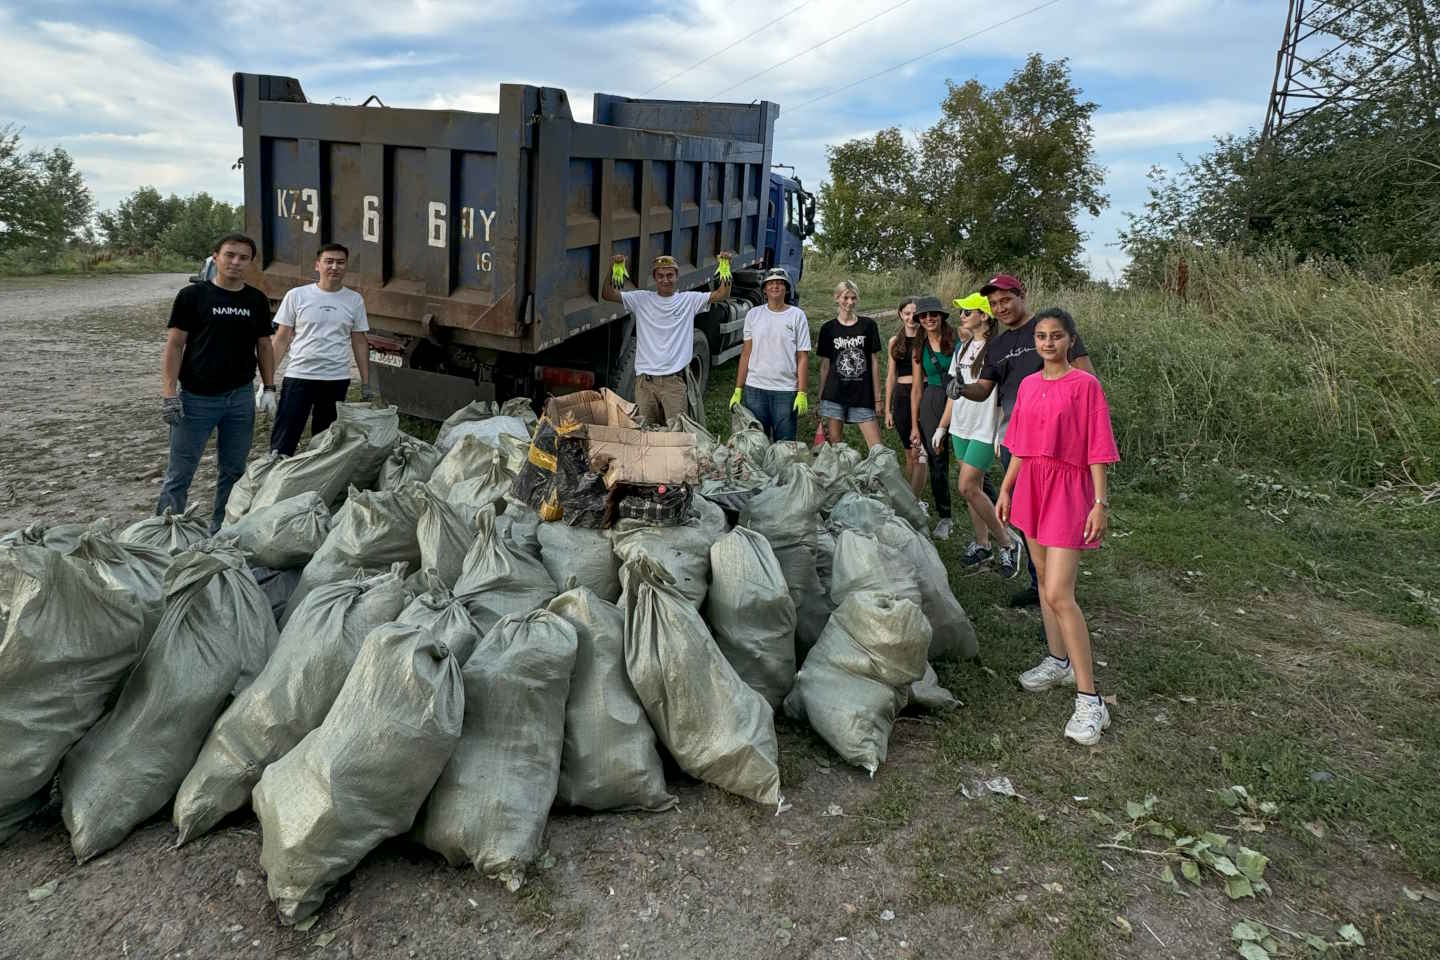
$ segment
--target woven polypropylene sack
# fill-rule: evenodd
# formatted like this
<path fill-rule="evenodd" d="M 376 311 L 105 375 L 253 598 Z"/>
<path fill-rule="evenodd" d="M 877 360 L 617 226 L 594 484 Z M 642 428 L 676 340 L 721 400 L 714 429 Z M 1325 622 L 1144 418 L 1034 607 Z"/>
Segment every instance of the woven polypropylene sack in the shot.
<path fill-rule="evenodd" d="M 273 469 L 286 459 L 285 455 L 277 451 L 271 451 L 250 461 L 241 477 L 237 479 L 227 500 L 224 521 L 225 526 L 234 525 L 249 511 L 256 495 L 263 486 L 265 480 Z"/>
<path fill-rule="evenodd" d="M 196 503 L 179 514 L 166 507 L 162 514 L 139 521 L 125 528 L 116 538 L 123 542 L 140 544 L 164 549 L 174 555 L 188 550 L 209 537 L 208 515 L 201 517 L 202 504 Z"/>
<path fill-rule="evenodd" d="M 565 740 L 556 799 L 565 805 L 598 811 L 632 809 L 658 811 L 672 808 L 678 800 L 667 791 L 655 734 L 626 673 L 624 643 L 625 616 L 619 608 L 583 586 L 555 597 L 547 609 L 569 622 L 577 634 L 577 652 L 566 709 Z"/>
<path fill-rule="evenodd" d="M 134 591 L 108 586 L 78 563 L 42 546 L 0 546 L 0 709 L 0 833 L 0 843 L 13 834 L 23 820 L 47 802 L 51 781 L 67 750 L 99 719 L 111 697 L 144 649 L 144 610 Z"/>
<path fill-rule="evenodd" d="M 377 627 L 396 618 L 406 603 L 403 564 L 384 573 L 321 586 L 312 591 L 280 634 L 274 652 L 259 676 L 231 702 L 210 732 L 175 798 L 172 818 L 182 844 L 209 831 L 225 816 L 246 806 L 265 767 L 278 760 L 322 722 L 349 673 L 366 636 Z"/>
<path fill-rule="evenodd" d="M 904 520 L 915 530 L 929 535 L 928 517 L 901 470 L 896 452 L 882 444 L 877 444 L 870 449 L 866 458 L 854 467 L 850 475 L 856 489 L 883 500 Z"/>
<path fill-rule="evenodd" d="M 558 587 L 568 589 L 573 586 L 584 587 L 594 591 L 603 601 L 614 602 L 620 595 L 619 564 L 609 531 L 575 527 L 562 522 L 540 524 L 537 531 L 541 561 Z"/>
<path fill-rule="evenodd" d="M 251 795 L 262 832 L 261 865 L 282 923 L 293 924 L 317 912 L 329 890 L 383 840 L 406 833 L 458 743 L 462 727 L 465 690 L 460 668 L 478 641 L 471 628 L 458 620 L 442 620 L 429 627 L 405 623 L 387 623 L 371 631 L 324 721 L 285 756 L 267 767 Z"/>
<path fill-rule="evenodd" d="M 42 546 L 61 553 L 70 553 L 78 543 L 80 536 L 94 528 L 95 524 L 85 523 L 67 523 L 49 525 L 41 523 L 35 523 L 12 531 L 0 537 L 0 547 L 9 546 Z"/>
<path fill-rule="evenodd" d="M 713 632 L 717 646 L 739 676 L 766 699 L 773 709 L 779 707 L 793 683 L 796 669 L 795 642 L 796 611 L 779 563 L 766 538 L 740 525 L 711 546 L 711 584 L 705 607 L 705 618 Z"/>
<path fill-rule="evenodd" d="M 223 526 L 217 537 L 231 539 L 252 565 L 279 570 L 304 567 L 327 538 L 331 524 L 331 514 L 324 500 L 318 493 L 310 491 L 265 507 L 247 512 L 236 524 Z"/>
<path fill-rule="evenodd" d="M 380 470 L 376 485 L 379 490 L 394 489 L 408 482 L 428 482 L 443 456 L 437 447 L 411 435 L 401 432 Z"/>
<path fill-rule="evenodd" d="M 911 684 L 908 690 L 908 705 L 933 712 L 940 712 L 955 709 L 962 705 L 949 689 L 941 686 L 933 666 L 927 662 L 923 677 Z"/>
<path fill-rule="evenodd" d="M 514 485 L 515 475 L 497 454 L 477 474 L 457 481 L 444 492 L 445 500 L 475 512 L 491 505 L 499 512 L 504 509 L 504 501 Z"/>
<path fill-rule="evenodd" d="M 467 423 L 483 421 L 491 418 L 498 413 L 498 407 L 494 402 L 486 400 L 476 400 L 457 410 L 443 421 L 437 432 L 436 445 L 442 454 L 447 453 L 459 442 L 463 432 L 457 432 L 457 428 Z"/>
<path fill-rule="evenodd" d="M 252 565 L 249 570 L 267 599 L 278 629 L 282 623 L 285 611 L 298 584 L 302 573 L 301 569 L 278 570 L 270 568 Z"/>
<path fill-rule="evenodd" d="M 858 461 L 858 454 L 848 445 L 826 443 L 821 445 L 815 452 L 811 468 L 821 492 L 820 513 L 826 516 L 844 494 L 858 490 L 858 485 L 853 476 L 853 472 Z"/>
<path fill-rule="evenodd" d="M 907 560 L 903 576 L 920 590 L 922 600 L 921 605 L 933 632 L 929 657 L 932 661 L 974 657 L 978 646 L 974 627 L 950 588 L 946 568 L 932 542 L 898 517 L 888 505 L 870 497 L 847 493 L 832 512 L 829 523 L 831 531 L 851 529 L 872 534 L 883 544 Z"/>
<path fill-rule="evenodd" d="M 888 740 L 896 716 L 907 701 L 910 684 L 924 677 L 930 630 L 918 605 L 886 593 L 854 593 L 839 605 L 796 677 L 794 688 L 785 701 L 786 714 L 807 722 L 845 760 L 873 774 L 887 756 Z"/>
<path fill-rule="evenodd" d="M 911 575 L 914 568 L 903 554 L 886 544 L 882 544 L 875 536 L 858 530 L 842 529 L 835 539 L 836 544 L 829 591 L 832 599 L 837 605 L 854 592 L 889 592 L 920 605 L 922 601 L 921 591 Z"/>
<path fill-rule="evenodd" d="M 776 441 L 766 451 L 763 463 L 764 470 L 773 476 L 780 476 L 791 464 L 803 464 L 810 467 L 812 460 L 809 447 L 802 441 Z"/>
<path fill-rule="evenodd" d="M 804 464 L 789 463 L 780 478 L 750 499 L 741 513 L 740 524 L 764 536 L 769 542 L 781 566 L 797 613 L 796 644 L 797 661 L 803 659 L 804 654 L 818 639 L 830 612 L 825 589 L 817 573 L 816 556 L 819 505 L 821 493 L 810 468 Z"/>
<path fill-rule="evenodd" d="M 723 510 L 703 497 L 692 500 L 692 516 L 680 526 L 660 527 L 640 521 L 622 520 L 613 528 L 612 539 L 615 553 L 622 564 L 641 556 L 649 557 L 671 576 L 676 590 L 698 609 L 703 606 L 709 587 L 710 546 L 727 531 Z"/>
<path fill-rule="evenodd" d="M 473 437 L 465 437 L 449 448 L 426 482 L 441 495 L 448 495 L 452 487 L 463 480 L 482 476 L 499 457 L 498 450 Z"/>
<path fill-rule="evenodd" d="M 626 671 L 654 729 L 680 767 L 689 774 L 738 795 L 778 808 L 781 804 L 777 743 L 772 710 L 763 697 L 740 678 L 719 650 L 698 611 L 675 588 L 672 578 L 649 558 L 641 556 L 624 564 L 621 573 L 626 621 L 625 646 Z"/>
<path fill-rule="evenodd" d="M 519 420 L 527 432 L 533 432 L 538 423 L 538 416 L 535 411 L 531 400 L 527 397 L 521 396 L 511 398 L 501 404 L 498 412 L 500 416 Z"/>
<path fill-rule="evenodd" d="M 526 504 L 507 498 L 504 503 L 504 512 L 496 516 L 496 529 L 514 549 L 538 559 L 542 553 L 537 531 L 543 522 L 537 512 Z"/>
<path fill-rule="evenodd" d="M 416 530 L 420 557 L 420 569 L 435 571 L 447 588 L 453 588 L 462 570 L 464 560 L 478 533 L 474 509 L 445 501 L 429 490 L 425 490 Z"/>
<path fill-rule="evenodd" d="M 336 423 L 360 435 L 364 440 L 353 456 L 349 484 L 364 490 L 375 489 L 379 474 L 400 436 L 398 407 L 367 402 L 349 403 L 342 402 L 336 404 Z"/>
<path fill-rule="evenodd" d="M 731 433 L 733 437 L 745 432 L 759 433 L 760 437 L 764 440 L 763 428 L 758 418 L 742 403 L 731 408 Z M 768 439 L 766 443 L 768 447 Z"/>
<path fill-rule="evenodd" d="M 465 707 L 461 739 L 430 794 L 416 829 L 417 839 L 455 865 L 469 862 L 483 875 L 504 881 L 513 890 L 522 885 L 526 869 L 539 854 L 548 813 L 555 797 L 564 740 L 566 703 L 576 652 L 576 631 L 566 620 L 544 609 L 502 618 L 480 642 L 464 667 Z"/>
<path fill-rule="evenodd" d="M 502 617 L 512 614 L 523 615 L 546 605 L 559 591 L 538 557 L 515 548 L 498 530 L 493 510 L 486 508 L 477 515 L 478 535 L 464 561 L 462 572 L 454 587 L 454 593 L 465 605 L 482 631 L 487 633 Z"/>
<path fill-rule="evenodd" d="M 285 623 L 309 592 L 319 585 L 345 580 L 364 570 L 378 571 L 400 561 L 417 568 L 421 560 L 417 531 L 421 507 L 429 494 L 422 484 L 411 484 L 391 491 L 359 491 L 352 488 L 345 505 L 335 514 L 329 535 L 304 570 L 286 612 Z"/>
<path fill-rule="evenodd" d="M 134 828 L 166 806 L 192 766 L 210 727 L 231 696 L 245 689 L 264 666 L 278 638 L 268 604 L 238 551 L 209 543 L 177 557 L 166 575 L 166 611 L 142 657 L 125 683 L 115 707 L 76 744 L 60 768 L 62 814 L 76 859 L 83 863 L 120 843 Z"/>
<path fill-rule="evenodd" d="M 142 641 L 147 641 L 163 615 L 165 604 L 165 575 L 174 558 L 169 551 L 160 547 L 122 541 L 98 527 L 84 532 L 68 556 L 85 567 L 108 586 L 130 591 L 140 603 L 144 617 Z"/>

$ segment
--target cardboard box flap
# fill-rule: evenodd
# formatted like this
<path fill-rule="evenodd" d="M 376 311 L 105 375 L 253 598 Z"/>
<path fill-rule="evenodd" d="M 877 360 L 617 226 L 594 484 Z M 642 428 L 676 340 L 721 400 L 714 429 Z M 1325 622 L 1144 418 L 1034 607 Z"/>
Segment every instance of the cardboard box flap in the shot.
<path fill-rule="evenodd" d="M 635 418 L 636 406 L 607 388 L 598 391 L 586 390 L 561 396 L 551 396 L 545 404 L 545 415 L 557 426 L 568 417 L 582 424 L 634 428 L 639 425 Z"/>
<path fill-rule="evenodd" d="M 587 428 L 590 456 L 593 470 L 598 458 L 609 459 L 603 472 L 606 485 L 612 488 L 618 483 L 661 484 L 698 483 L 698 463 L 695 434 L 642 430 L 612 426 L 592 425 Z"/>

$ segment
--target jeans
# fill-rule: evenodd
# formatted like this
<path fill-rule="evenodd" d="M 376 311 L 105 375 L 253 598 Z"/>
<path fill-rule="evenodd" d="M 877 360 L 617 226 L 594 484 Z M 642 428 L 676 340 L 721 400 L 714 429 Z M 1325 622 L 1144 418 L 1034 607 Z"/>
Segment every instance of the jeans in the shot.
<path fill-rule="evenodd" d="M 1025 552 L 1027 561 L 1027 567 L 1032 587 L 1038 590 L 1038 576 L 1028 548 Z M 1008 471 L 1011 460 L 1011 454 L 1008 448 L 1002 445 L 1000 449 L 1000 461 L 1002 469 L 1002 474 Z"/>
<path fill-rule="evenodd" d="M 287 456 L 293 456 L 303 433 L 307 417 L 311 420 L 312 435 L 322 432 L 337 419 L 336 404 L 346 398 L 350 380 L 319 380 L 284 377 L 269 442 L 270 450 L 280 452 Z"/>
<path fill-rule="evenodd" d="M 184 418 L 170 429 L 169 457 L 156 510 L 157 515 L 169 508 L 176 513 L 182 512 L 187 505 L 189 487 L 211 433 L 217 433 L 217 478 L 215 504 L 210 527 L 212 535 L 221 527 L 232 485 L 243 475 L 253 435 L 255 413 L 252 389 L 249 384 L 219 395 L 202 395 L 180 390 Z"/>
<path fill-rule="evenodd" d="M 795 440 L 797 431 L 797 415 L 793 407 L 797 391 L 779 391 L 757 388 L 746 385 L 742 392 L 742 402 L 755 416 L 769 437 L 774 442 Z"/>

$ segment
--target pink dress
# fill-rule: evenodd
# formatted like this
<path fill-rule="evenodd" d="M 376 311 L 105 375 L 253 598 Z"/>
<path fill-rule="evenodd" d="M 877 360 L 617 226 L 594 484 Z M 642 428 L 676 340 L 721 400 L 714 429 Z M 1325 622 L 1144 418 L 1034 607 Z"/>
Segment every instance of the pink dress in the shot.
<path fill-rule="evenodd" d="M 1119 456 L 1106 399 L 1098 380 L 1091 374 L 1077 368 L 1054 380 L 1046 380 L 1040 371 L 1023 379 L 1019 388 L 1015 405 L 1003 442 L 1013 456 L 1023 459 L 1012 495 L 1011 522 L 1042 546 L 1075 549 L 1095 549 L 1099 543 L 1084 543 L 1084 523 L 1094 504 L 1095 491 L 1089 468 L 1090 464 L 1118 462 Z"/>

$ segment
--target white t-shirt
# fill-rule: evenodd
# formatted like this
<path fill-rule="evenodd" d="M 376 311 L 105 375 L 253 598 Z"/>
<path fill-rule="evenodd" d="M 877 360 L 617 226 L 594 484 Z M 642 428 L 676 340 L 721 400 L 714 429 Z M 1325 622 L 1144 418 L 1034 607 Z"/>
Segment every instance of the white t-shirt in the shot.
<path fill-rule="evenodd" d="M 950 434 L 961 439 L 979 440 L 995 444 L 999 415 L 997 396 L 993 394 L 982 402 L 961 398 L 954 401 L 951 412 Z M 985 344 L 983 340 L 976 339 L 969 342 L 963 350 L 955 350 L 950 368 L 950 375 L 966 385 L 976 382 L 980 377 L 972 372 L 973 362 L 979 355 Z"/>
<path fill-rule="evenodd" d="M 709 294 L 701 292 L 678 292 L 666 298 L 648 290 L 621 292 L 623 304 L 635 318 L 637 341 L 635 368 L 637 374 L 659 376 L 674 374 L 688 366 L 692 357 L 694 344 L 693 331 L 696 314 L 709 307 Z"/>
<path fill-rule="evenodd" d="M 797 377 L 796 352 L 811 351 L 810 325 L 805 313 L 799 307 L 789 306 L 779 312 L 772 311 L 766 304 L 750 308 L 745 317 L 743 340 L 752 344 L 745 385 L 753 388 L 778 391 L 796 391 L 798 382 Z"/>
<path fill-rule="evenodd" d="M 362 295 L 346 287 L 334 292 L 323 291 L 315 283 L 290 289 L 285 295 L 274 317 L 276 324 L 294 328 L 295 334 L 288 352 L 287 377 L 320 380 L 349 380 L 352 355 L 351 333 L 369 331 L 367 315 Z"/>

